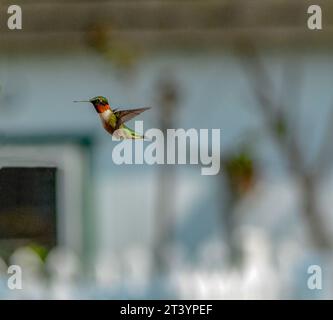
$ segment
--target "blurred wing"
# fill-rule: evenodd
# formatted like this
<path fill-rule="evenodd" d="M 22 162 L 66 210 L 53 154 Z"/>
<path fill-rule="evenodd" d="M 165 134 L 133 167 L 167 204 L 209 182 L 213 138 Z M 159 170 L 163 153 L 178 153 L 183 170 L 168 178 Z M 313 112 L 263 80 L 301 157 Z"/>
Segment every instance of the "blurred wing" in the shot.
<path fill-rule="evenodd" d="M 143 112 L 151 108 L 149 108 L 149 107 L 147 108 L 141 108 L 135 109 L 114 111 L 114 113 L 116 116 L 118 120 L 118 125 L 120 125 L 122 123 L 124 123 L 132 119 Z"/>

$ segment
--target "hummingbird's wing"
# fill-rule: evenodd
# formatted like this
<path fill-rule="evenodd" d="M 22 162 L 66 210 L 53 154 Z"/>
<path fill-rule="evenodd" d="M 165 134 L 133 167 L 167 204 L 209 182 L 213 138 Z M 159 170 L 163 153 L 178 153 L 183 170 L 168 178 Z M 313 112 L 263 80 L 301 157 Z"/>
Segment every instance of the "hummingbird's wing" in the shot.
<path fill-rule="evenodd" d="M 151 108 L 147 107 L 146 108 L 142 108 L 125 110 L 120 110 L 114 111 L 114 113 L 117 118 L 117 126 L 118 128 L 121 124 L 126 122 L 132 119 L 143 112 Z"/>

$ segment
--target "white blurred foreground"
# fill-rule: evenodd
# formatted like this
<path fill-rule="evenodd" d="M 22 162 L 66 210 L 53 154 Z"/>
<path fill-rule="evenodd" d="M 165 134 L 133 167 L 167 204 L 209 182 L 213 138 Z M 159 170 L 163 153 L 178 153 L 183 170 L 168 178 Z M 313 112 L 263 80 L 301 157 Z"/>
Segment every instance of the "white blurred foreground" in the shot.
<path fill-rule="evenodd" d="M 311 290 L 307 288 L 307 280 L 310 275 L 306 272 L 310 254 L 303 251 L 292 242 L 287 242 L 279 247 L 276 255 L 281 258 L 273 264 L 273 253 L 269 240 L 263 231 L 257 228 L 245 228 L 241 231 L 242 245 L 245 253 L 242 267 L 238 268 L 226 266 L 224 262 L 224 249 L 220 242 L 215 239 L 206 242 L 200 250 L 197 263 L 187 263 L 183 257 L 181 248 L 174 248 L 173 256 L 170 260 L 170 271 L 163 276 L 154 276 L 151 253 L 141 248 L 132 248 L 119 255 L 103 255 L 96 260 L 94 274 L 84 274 L 78 258 L 72 253 L 64 249 L 56 248 L 51 251 L 44 264 L 34 251 L 28 248 L 18 249 L 12 256 L 10 260 L 12 264 L 21 266 L 23 275 L 22 282 L 23 290 L 10 290 L 7 286 L 7 281 L 10 276 L 7 272 L 7 265 L 0 259 L 0 270 L 1 274 L 0 299 L 123 299 L 134 298 L 213 299 L 265 299 L 294 298 L 295 293 L 299 296 L 299 292 L 305 292 L 301 298 L 327 298 L 331 295 L 333 289 L 327 274 L 324 284 L 325 290 Z M 333 266 L 332 260 L 328 266 Z"/>

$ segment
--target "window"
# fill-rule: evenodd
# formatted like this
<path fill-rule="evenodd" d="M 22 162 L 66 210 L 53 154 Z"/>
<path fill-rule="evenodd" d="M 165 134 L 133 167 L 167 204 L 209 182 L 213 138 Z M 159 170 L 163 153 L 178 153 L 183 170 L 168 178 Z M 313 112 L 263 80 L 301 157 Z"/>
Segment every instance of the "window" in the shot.
<path fill-rule="evenodd" d="M 52 139 L 48 137 L 40 142 L 30 143 L 22 139 L 7 139 L 6 144 L 0 147 L 0 256 L 5 257 L 17 248 L 29 244 L 40 246 L 49 249 L 55 246 L 65 247 L 79 255 L 83 254 L 84 241 L 91 241 L 84 238 L 84 217 L 89 206 L 88 199 L 83 197 L 84 191 L 87 187 L 87 176 L 89 172 L 89 144 L 81 143 L 81 139 Z"/>

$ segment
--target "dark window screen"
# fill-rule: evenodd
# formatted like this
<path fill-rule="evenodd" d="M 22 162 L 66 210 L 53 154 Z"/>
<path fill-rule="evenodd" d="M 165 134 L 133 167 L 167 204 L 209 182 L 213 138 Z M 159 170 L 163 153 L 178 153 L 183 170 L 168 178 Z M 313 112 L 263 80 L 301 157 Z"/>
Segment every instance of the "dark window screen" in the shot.
<path fill-rule="evenodd" d="M 34 167 L 35 168 L 19 167 L 5 167 L 0 169 L 0 241 L 2 245 L 6 244 L 12 247 L 34 243 L 45 246 L 49 248 L 56 244 L 56 168 Z"/>

